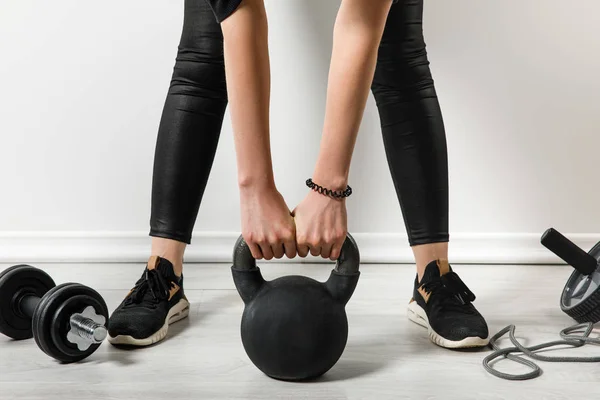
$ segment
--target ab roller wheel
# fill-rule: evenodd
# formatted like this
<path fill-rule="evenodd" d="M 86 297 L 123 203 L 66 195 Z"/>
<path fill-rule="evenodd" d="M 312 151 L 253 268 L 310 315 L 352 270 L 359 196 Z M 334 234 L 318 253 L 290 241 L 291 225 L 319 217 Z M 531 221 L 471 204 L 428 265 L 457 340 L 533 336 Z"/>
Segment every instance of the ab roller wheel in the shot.
<path fill-rule="evenodd" d="M 21 340 L 33 337 L 40 349 L 50 356 L 64 363 L 70 363 L 80 361 L 95 352 L 107 336 L 108 309 L 102 297 L 94 290 L 86 286 L 74 283 L 68 283 L 57 286 L 49 275 L 37 268 L 26 265 L 16 265 L 0 273 L 0 333 L 16 340 Z"/>
<path fill-rule="evenodd" d="M 524 358 L 524 356 L 540 361 L 561 362 L 600 362 L 600 356 L 585 356 L 581 357 L 567 356 L 549 356 L 537 354 L 542 350 L 546 351 L 551 348 L 556 346 L 576 348 L 589 344 L 600 344 L 600 339 L 589 336 L 593 332 L 594 324 L 600 321 L 600 241 L 587 253 L 554 229 L 550 228 L 541 236 L 541 243 L 560 258 L 575 269 L 567 281 L 560 297 L 561 310 L 578 322 L 578 324 L 564 329 L 559 333 L 562 339 L 527 347 L 518 342 L 515 336 L 515 326 L 511 324 L 491 337 L 489 345 L 494 351 L 483 359 L 483 366 L 488 372 L 500 378 L 511 380 L 524 380 L 536 378 L 542 374 L 541 368 L 534 362 Z M 529 373 L 519 374 L 510 374 L 493 369 L 492 362 L 500 358 L 509 359 L 531 369 Z M 514 347 L 500 348 L 496 342 L 507 333 Z"/>
<path fill-rule="evenodd" d="M 542 244 L 575 269 L 567 281 L 560 298 L 560 306 L 562 311 L 580 323 L 590 322 L 595 324 L 600 321 L 600 241 L 587 253 L 557 231 L 551 228 L 544 233 L 541 240 Z"/>

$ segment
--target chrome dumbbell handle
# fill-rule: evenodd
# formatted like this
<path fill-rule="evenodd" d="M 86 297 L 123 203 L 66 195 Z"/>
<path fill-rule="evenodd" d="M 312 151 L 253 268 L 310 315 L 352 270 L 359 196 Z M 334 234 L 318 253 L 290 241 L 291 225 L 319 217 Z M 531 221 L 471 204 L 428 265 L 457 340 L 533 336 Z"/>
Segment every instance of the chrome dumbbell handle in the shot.
<path fill-rule="evenodd" d="M 71 330 L 67 334 L 67 340 L 72 343 L 77 345 L 80 351 L 84 351 L 94 344 L 98 344 L 103 342 L 107 336 L 108 332 L 105 326 L 105 317 L 96 313 L 93 307 L 89 306 L 81 313 L 71 314 L 70 321 Z"/>

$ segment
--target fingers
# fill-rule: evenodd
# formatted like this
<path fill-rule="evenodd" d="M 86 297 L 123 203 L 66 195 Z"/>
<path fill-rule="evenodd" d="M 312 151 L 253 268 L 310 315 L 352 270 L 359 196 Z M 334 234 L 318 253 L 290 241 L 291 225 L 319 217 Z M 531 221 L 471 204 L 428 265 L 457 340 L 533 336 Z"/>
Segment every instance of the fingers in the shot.
<path fill-rule="evenodd" d="M 288 229 L 283 231 L 282 236 L 281 234 L 282 245 L 284 253 L 287 257 L 291 259 L 295 257 L 297 253 L 296 244 L 296 240 L 295 225 L 292 217 L 291 222 L 291 227 Z M 283 258 L 283 253 L 282 256 Z"/>
<path fill-rule="evenodd" d="M 330 257 L 331 250 L 332 248 L 332 244 L 326 243 L 322 245 L 320 253 L 321 257 L 326 259 Z"/>
<path fill-rule="evenodd" d="M 287 237 L 283 242 L 275 240 L 271 241 L 263 241 L 258 244 L 248 243 L 250 249 L 254 258 L 267 260 L 276 259 L 281 259 L 284 255 L 291 259 L 297 255 L 303 258 L 307 257 L 309 253 L 313 256 L 317 256 L 334 261 L 338 259 L 340 255 L 342 246 L 345 240 L 345 236 L 336 235 L 335 241 L 331 240 L 320 240 L 316 239 L 309 242 L 305 240 L 296 240 L 292 237 Z"/>
<path fill-rule="evenodd" d="M 273 254 L 276 259 L 278 259 L 282 258 L 285 252 L 283 243 L 281 242 L 277 243 L 275 243 L 271 245 L 271 247 Z"/>
<path fill-rule="evenodd" d="M 297 239 L 297 247 L 298 255 L 304 258 L 310 253 L 314 257 L 320 256 L 323 258 L 330 258 L 331 256 L 332 249 L 335 244 L 334 239 L 324 239 L 319 235 L 318 235 L 309 240 L 305 239 L 301 237 Z M 330 236 L 333 238 L 333 235 Z"/>
<path fill-rule="evenodd" d="M 260 240 L 247 240 L 248 245 L 252 254 L 255 259 L 261 259 L 270 260 L 274 258 L 280 259 L 286 256 L 291 259 L 298 255 L 303 258 L 307 257 L 310 254 L 315 257 L 320 256 L 325 259 L 336 260 L 340 257 L 341 250 L 346 237 L 346 233 L 344 229 L 337 229 L 327 229 L 323 232 L 318 232 L 308 235 L 309 239 L 302 235 L 296 236 L 294 230 L 284 229 L 278 232 L 278 234 L 268 237 L 257 235 Z"/>
<path fill-rule="evenodd" d="M 331 251 L 328 258 L 333 261 L 337 260 L 340 256 L 342 247 L 345 241 L 347 233 L 345 230 L 339 229 L 334 233 L 332 246 L 331 247 Z"/>
<path fill-rule="evenodd" d="M 294 230 L 289 228 L 284 228 L 270 237 L 265 237 L 261 235 L 246 234 L 244 238 L 252 254 L 255 259 L 261 259 L 270 260 L 274 258 L 276 259 L 280 259 L 284 257 L 284 255 L 291 259 L 295 257 L 297 253 L 296 243 Z"/>
<path fill-rule="evenodd" d="M 305 258 L 309 253 L 310 249 L 309 244 L 305 237 L 306 236 L 300 235 L 299 237 L 298 233 L 296 237 L 296 242 L 297 252 L 300 257 Z"/>
<path fill-rule="evenodd" d="M 273 251 L 269 243 L 265 241 L 259 243 L 260 248 L 262 253 L 265 260 L 270 260 L 274 257 Z"/>
<path fill-rule="evenodd" d="M 332 246 L 331 251 L 328 258 L 332 261 L 334 261 L 338 259 L 340 255 L 342 245 L 337 243 Z"/>
<path fill-rule="evenodd" d="M 280 228 L 275 236 L 271 238 L 271 247 L 273 251 L 274 256 L 278 259 L 283 258 L 284 255 L 291 259 L 296 256 L 295 230 L 292 222 L 292 226 L 284 227 Z"/>
<path fill-rule="evenodd" d="M 257 244 L 247 241 L 246 242 L 251 252 L 253 258 L 257 259 L 261 259 L 264 257 L 260 248 Z"/>
<path fill-rule="evenodd" d="M 310 252 L 312 256 L 319 256 L 321 252 L 321 247 L 317 244 L 319 243 L 314 243 L 309 246 Z"/>
<path fill-rule="evenodd" d="M 340 256 L 342 247 L 345 239 L 345 235 L 342 239 L 338 239 L 332 246 L 331 251 L 329 257 L 329 259 L 333 261 L 337 260 Z"/>
<path fill-rule="evenodd" d="M 307 245 L 298 243 L 297 246 L 297 251 L 299 256 L 303 258 L 307 257 L 307 256 L 309 252 L 309 246 Z"/>
<path fill-rule="evenodd" d="M 294 238 L 293 237 L 285 240 L 283 245 L 285 253 L 286 256 L 291 259 L 295 257 L 297 253 L 296 243 Z"/>

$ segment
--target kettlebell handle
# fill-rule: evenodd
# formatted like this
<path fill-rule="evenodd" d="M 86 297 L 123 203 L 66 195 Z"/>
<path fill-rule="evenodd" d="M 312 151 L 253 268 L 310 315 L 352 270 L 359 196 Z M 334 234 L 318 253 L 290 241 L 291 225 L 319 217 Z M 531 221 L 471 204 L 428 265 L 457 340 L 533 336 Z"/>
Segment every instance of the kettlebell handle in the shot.
<path fill-rule="evenodd" d="M 340 255 L 336 262 L 335 270 L 338 274 L 345 275 L 356 275 L 359 271 L 360 259 L 360 255 L 358 247 L 353 237 L 348 233 L 341 249 Z M 251 271 L 257 269 L 256 261 L 252 255 L 249 247 L 241 234 L 235 243 L 233 254 L 233 268 L 242 271 Z"/>

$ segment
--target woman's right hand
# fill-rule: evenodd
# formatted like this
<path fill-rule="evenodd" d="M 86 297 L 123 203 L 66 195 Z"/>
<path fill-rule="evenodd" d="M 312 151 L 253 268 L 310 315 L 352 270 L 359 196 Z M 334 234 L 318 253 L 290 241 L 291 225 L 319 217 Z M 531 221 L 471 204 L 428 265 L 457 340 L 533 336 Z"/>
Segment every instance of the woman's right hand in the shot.
<path fill-rule="evenodd" d="M 242 236 L 248 245 L 254 258 L 269 260 L 273 258 L 282 258 L 284 254 L 289 258 L 293 258 L 297 255 L 295 236 L 295 225 L 293 217 L 282 196 L 274 186 L 265 188 L 240 187 Z"/>

